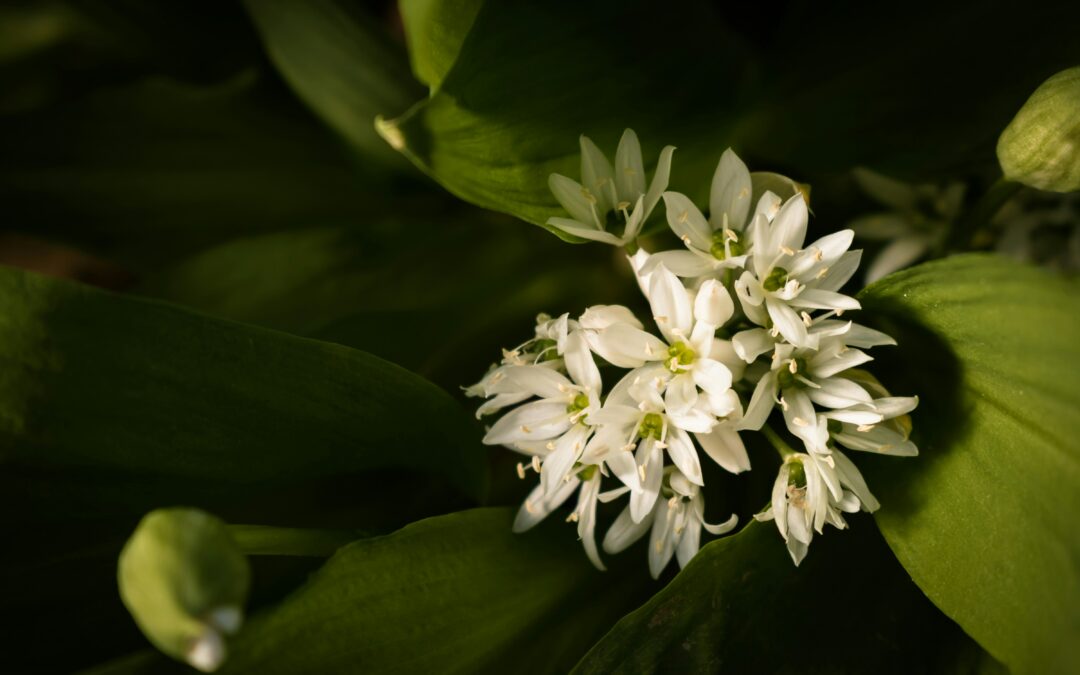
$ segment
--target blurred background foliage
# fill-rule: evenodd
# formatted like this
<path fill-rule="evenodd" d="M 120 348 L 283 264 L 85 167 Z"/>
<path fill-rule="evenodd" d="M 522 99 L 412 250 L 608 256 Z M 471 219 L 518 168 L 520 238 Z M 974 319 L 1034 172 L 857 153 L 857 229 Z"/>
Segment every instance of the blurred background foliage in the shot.
<path fill-rule="evenodd" d="M 225 672 L 570 671 L 605 672 L 682 667 L 746 670 L 766 650 L 778 671 L 993 672 L 1001 667 L 914 586 L 866 517 L 852 536 L 831 534 L 805 567 L 793 571 L 779 542 L 758 527 L 711 547 L 667 589 L 648 581 L 636 553 L 621 557 L 606 577 L 591 571 L 566 528 L 553 523 L 524 538 L 509 534 L 509 512 L 525 494 L 508 452 L 485 452 L 458 387 L 476 380 L 503 348 L 527 339 L 536 313 L 578 312 L 590 304 L 633 303 L 634 285 L 619 254 L 600 246 L 569 246 L 537 226 L 557 209 L 545 179 L 552 170 L 574 175 L 579 132 L 609 149 L 627 125 L 639 132 L 649 161 L 663 144 L 677 144 L 672 187 L 703 195 L 720 151 L 732 145 L 753 169 L 779 171 L 812 186 L 813 227 L 823 234 L 876 207 L 850 176 L 856 165 L 919 182 L 965 181 L 968 207 L 1001 175 L 994 153 L 997 137 L 1039 82 L 1080 60 L 1075 3 L 811 3 L 603 2 L 580 4 L 454 0 L 272 2 L 45 0 L 0 3 L 0 263 L 96 285 L 110 294 L 5 270 L 0 318 L 0 522 L 7 537 L 0 590 L 12 624 L 2 639 L 10 672 L 150 672 L 184 669 L 152 651 L 121 604 L 115 581 L 116 557 L 141 516 L 154 508 L 181 505 L 206 509 L 231 524 L 274 526 L 247 553 L 288 550 L 288 555 L 253 555 L 252 623 L 237 637 Z M 709 513 L 756 513 L 771 485 L 771 453 L 755 453 L 755 471 L 710 496 Z M 782 638 L 782 649 L 757 637 L 798 614 L 818 612 L 838 623 Z M 961 387 L 957 363 L 943 356 L 953 384 L 939 387 L 946 408 Z M 395 534 L 351 543 L 303 585 L 342 540 L 385 534 L 432 515 Z M 833 640 L 845 644 L 837 661 L 810 652 Z M 1039 660 L 1023 654 L 1009 665 L 1034 673 Z M 286 528 L 314 528 L 318 546 Z M 422 419 L 405 419 L 406 400 L 424 411 Z M 899 359 L 891 370 L 900 381 L 910 369 Z M 855 605 L 886 588 L 874 606 Z"/>

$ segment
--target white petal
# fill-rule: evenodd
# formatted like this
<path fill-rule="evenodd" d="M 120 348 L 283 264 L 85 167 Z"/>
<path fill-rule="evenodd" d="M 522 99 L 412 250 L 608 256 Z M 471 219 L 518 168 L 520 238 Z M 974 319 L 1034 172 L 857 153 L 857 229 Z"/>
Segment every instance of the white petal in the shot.
<path fill-rule="evenodd" d="M 573 381 L 589 390 L 598 394 L 601 390 L 602 385 L 600 372 L 596 365 L 582 331 L 578 330 L 571 333 L 567 338 L 566 347 L 563 356 L 567 370 Z"/>
<path fill-rule="evenodd" d="M 620 246 L 624 243 L 621 238 L 611 233 L 586 226 L 575 220 L 554 217 L 548 219 L 547 224 L 569 234 L 585 239 Z"/>
<path fill-rule="evenodd" d="M 615 156 L 615 179 L 620 199 L 634 202 L 646 192 L 645 173 L 642 158 L 640 143 L 636 134 L 632 129 L 626 129 L 621 137 Z"/>
<path fill-rule="evenodd" d="M 616 323 L 623 323 L 639 329 L 644 327 L 629 308 L 621 305 L 595 305 L 587 308 L 578 320 L 582 328 L 594 330 L 602 330 Z"/>
<path fill-rule="evenodd" d="M 657 509 L 653 519 L 653 525 L 650 537 L 648 559 L 651 576 L 655 579 L 659 576 L 670 561 L 674 551 L 674 543 L 671 534 L 674 524 L 674 514 L 671 514 L 666 499 L 657 504 Z"/>
<path fill-rule="evenodd" d="M 697 434 L 696 437 L 703 449 L 714 461 L 728 472 L 736 474 L 749 470 L 751 466 L 745 447 L 738 433 L 731 426 L 719 425 L 711 432 L 707 434 Z"/>
<path fill-rule="evenodd" d="M 703 527 L 710 533 L 716 535 L 722 535 L 727 533 L 734 529 L 738 523 L 738 516 L 734 514 L 726 521 L 718 524 L 710 524 L 702 522 Z"/>
<path fill-rule="evenodd" d="M 712 346 L 710 350 L 710 358 L 723 364 L 731 373 L 732 381 L 735 382 L 742 380 L 746 369 L 746 362 L 736 353 L 732 341 L 714 338 L 712 342 Z"/>
<path fill-rule="evenodd" d="M 837 291 L 853 276 L 861 261 L 862 250 L 845 252 L 838 261 L 829 267 L 824 277 L 817 280 L 812 286 L 822 290 Z"/>
<path fill-rule="evenodd" d="M 548 177 L 549 188 L 556 199 L 580 226 L 585 227 L 591 226 L 597 230 L 601 227 L 595 212 L 595 206 L 589 201 L 581 184 L 565 176 L 553 173 Z"/>
<path fill-rule="evenodd" d="M 837 410 L 827 411 L 824 415 L 829 419 L 834 419 L 839 421 L 857 425 L 872 425 L 880 422 L 884 419 L 881 414 L 875 411 L 862 409 L 839 409 Z"/>
<path fill-rule="evenodd" d="M 768 313 L 773 322 L 774 326 L 787 341 L 796 346 L 808 346 L 807 328 L 797 313 L 786 303 L 768 296 L 766 303 Z"/>
<path fill-rule="evenodd" d="M 716 425 L 717 421 L 715 417 L 704 410 L 701 405 L 699 405 L 686 411 L 679 412 L 673 411 L 668 411 L 667 414 L 668 419 L 673 427 L 686 431 L 696 433 L 707 433 Z"/>
<path fill-rule="evenodd" d="M 545 457 L 541 467 L 541 482 L 545 495 L 553 494 L 571 471 L 582 451 L 590 431 L 581 425 L 576 425 L 554 442 L 555 448 Z"/>
<path fill-rule="evenodd" d="M 573 387 L 571 381 L 561 374 L 549 368 L 537 365 L 528 365 L 524 366 L 507 366 L 504 371 L 504 377 L 498 382 L 492 385 L 491 390 L 498 393 L 516 393 L 525 391 L 542 398 L 555 399 L 564 399 Z"/>
<path fill-rule="evenodd" d="M 735 283 L 736 292 L 745 309 L 748 304 L 752 306 L 760 306 L 764 300 L 764 296 L 760 284 L 754 274 L 749 271 L 745 271 Z"/>
<path fill-rule="evenodd" d="M 873 400 L 874 409 L 886 419 L 897 417 L 911 412 L 918 406 L 918 396 L 914 397 L 886 397 Z"/>
<path fill-rule="evenodd" d="M 691 372 L 695 383 L 702 389 L 714 395 L 720 395 L 731 388 L 732 380 L 731 371 L 723 364 L 715 360 L 698 358 L 694 363 Z"/>
<path fill-rule="evenodd" d="M 706 323 L 714 327 L 723 326 L 734 313 L 734 304 L 726 288 L 718 280 L 710 279 L 703 282 L 697 293 L 694 304 L 694 316 L 697 321 Z"/>
<path fill-rule="evenodd" d="M 651 527 L 651 520 L 647 519 L 635 523 L 631 517 L 629 505 L 619 515 L 606 534 L 603 541 L 603 550 L 610 554 L 615 554 L 624 550 L 641 538 Z"/>
<path fill-rule="evenodd" d="M 774 220 L 772 226 L 769 250 L 774 256 L 784 248 L 795 250 L 801 249 L 805 237 L 808 218 L 808 212 L 805 200 L 801 193 L 787 200 Z"/>
<path fill-rule="evenodd" d="M 664 397 L 664 408 L 670 413 L 685 413 L 697 403 L 698 393 L 694 378 L 688 373 L 682 373 L 672 378 L 668 384 Z"/>
<path fill-rule="evenodd" d="M 778 530 L 784 539 L 788 540 L 788 515 L 789 505 L 787 499 L 787 489 L 790 472 L 790 465 L 785 462 L 780 468 L 772 489 L 771 502 L 773 514 Z"/>
<path fill-rule="evenodd" d="M 650 284 L 649 301 L 656 324 L 669 343 L 673 343 L 687 340 L 693 327 L 693 308 L 687 290 L 674 274 L 661 265 L 650 274 Z"/>
<path fill-rule="evenodd" d="M 599 555 L 595 539 L 596 515 L 596 505 L 601 481 L 599 473 L 590 480 L 582 485 L 577 508 L 578 518 L 578 535 L 581 540 L 587 556 L 597 569 L 602 571 L 607 570 Z"/>
<path fill-rule="evenodd" d="M 689 198 L 680 193 L 668 191 L 663 194 L 668 222 L 673 232 L 681 239 L 688 240 L 696 248 L 703 251 L 709 251 L 712 245 L 712 230 L 705 218 Z"/>
<path fill-rule="evenodd" d="M 846 310 L 859 310 L 861 306 L 858 300 L 839 293 L 808 287 L 789 303 L 796 307 L 815 309 Z"/>
<path fill-rule="evenodd" d="M 613 448 L 604 456 L 603 461 L 615 476 L 629 489 L 636 492 L 641 490 L 641 485 L 637 464 L 631 451 L 620 448 Z"/>
<path fill-rule="evenodd" d="M 736 333 L 732 339 L 732 345 L 737 355 L 747 363 L 751 363 L 761 355 L 771 351 L 775 345 L 775 340 L 771 335 L 769 331 L 763 328 L 753 328 Z"/>
<path fill-rule="evenodd" d="M 596 332 L 591 332 L 585 336 L 593 351 L 613 365 L 623 368 L 635 368 L 643 365 L 648 361 L 660 360 L 667 356 L 667 345 L 657 337 L 642 330 L 623 323 L 609 325 L 606 329 Z"/>
<path fill-rule="evenodd" d="M 644 200 L 645 218 L 647 219 L 668 187 L 674 146 L 665 146 L 661 151 L 654 176 Z"/>
<path fill-rule="evenodd" d="M 638 197 L 626 222 L 622 237 L 622 242 L 630 242 L 637 238 L 643 225 L 646 216 L 644 212 L 643 201 L 644 197 Z"/>
<path fill-rule="evenodd" d="M 849 329 L 845 334 L 844 342 L 850 346 L 864 348 L 868 348 L 876 346 L 895 346 L 897 343 L 893 338 L 882 332 L 857 324 L 851 323 Z"/>
<path fill-rule="evenodd" d="M 486 415 L 496 412 L 504 408 L 524 401 L 533 395 L 529 392 L 514 393 L 498 394 L 478 407 L 475 418 L 479 419 Z"/>
<path fill-rule="evenodd" d="M 649 440 L 641 445 L 639 449 L 639 455 L 645 455 L 638 460 L 645 467 L 645 478 L 642 484 L 642 489 L 638 492 L 632 492 L 630 499 L 631 514 L 635 522 L 639 522 L 651 512 L 658 499 L 663 477 L 663 457 L 662 450 Z"/>
<path fill-rule="evenodd" d="M 817 427 L 817 417 L 810 398 L 805 391 L 794 387 L 782 389 L 782 399 L 786 406 L 783 410 L 783 414 L 787 427 L 792 434 L 801 439 L 808 441 L 814 438 L 813 432 Z"/>
<path fill-rule="evenodd" d="M 565 483 L 553 494 L 545 497 L 542 486 L 537 485 L 532 491 L 520 508 L 516 516 L 512 529 L 516 533 L 523 532 L 531 528 L 543 520 L 554 510 L 560 506 L 577 490 L 581 481 L 575 477 L 573 479 Z"/>
<path fill-rule="evenodd" d="M 704 485 L 701 467 L 697 453 L 692 441 L 686 432 L 677 428 L 672 428 L 667 436 L 668 454 L 675 465 L 690 482 L 699 485 Z"/>
<path fill-rule="evenodd" d="M 680 568 L 684 568 L 697 553 L 700 547 L 701 522 L 692 516 L 685 526 L 685 529 L 682 534 L 678 539 L 678 543 L 676 547 L 676 555 Z"/>
<path fill-rule="evenodd" d="M 853 462 L 838 450 L 834 450 L 833 457 L 837 471 L 843 483 L 855 493 L 866 510 L 872 513 L 880 508 L 880 504 L 870 491 L 863 477 Z"/>
<path fill-rule="evenodd" d="M 746 166 L 729 147 L 722 155 L 712 180 L 710 195 L 710 221 L 716 231 L 726 227 L 740 231 L 745 224 L 751 203 L 752 191 L 751 176 Z"/>
<path fill-rule="evenodd" d="M 709 273 L 716 267 L 710 259 L 689 250 L 672 250 L 657 253 L 650 256 L 649 262 L 643 267 L 643 273 L 650 273 L 659 265 L 663 265 L 678 277 L 687 278 L 699 277 Z"/>
<path fill-rule="evenodd" d="M 604 214 L 614 208 L 617 201 L 615 191 L 613 171 L 610 163 L 606 157 L 588 137 L 583 135 L 579 138 L 581 150 L 581 171 L 582 183 L 598 200 L 597 208 L 599 214 Z"/>
<path fill-rule="evenodd" d="M 759 380 L 742 419 L 737 426 L 737 430 L 759 430 L 765 423 L 774 406 L 778 386 L 775 372 L 770 371 Z"/>
<path fill-rule="evenodd" d="M 815 379 L 826 378 L 874 359 L 861 350 L 849 348 L 838 354 L 835 350 L 823 350 L 814 356 L 808 364 L 808 369 Z"/>
<path fill-rule="evenodd" d="M 846 408 L 861 403 L 871 403 L 871 397 L 864 389 L 853 381 L 837 377 L 817 379 L 815 382 L 820 388 L 810 388 L 807 393 L 812 401 L 819 406 L 827 408 Z"/>
<path fill-rule="evenodd" d="M 519 442 L 550 439 L 565 433 L 571 426 L 565 403 L 544 400 L 525 404 L 507 413 L 494 424 L 484 437 L 483 442 L 488 445 L 502 445 Z"/>

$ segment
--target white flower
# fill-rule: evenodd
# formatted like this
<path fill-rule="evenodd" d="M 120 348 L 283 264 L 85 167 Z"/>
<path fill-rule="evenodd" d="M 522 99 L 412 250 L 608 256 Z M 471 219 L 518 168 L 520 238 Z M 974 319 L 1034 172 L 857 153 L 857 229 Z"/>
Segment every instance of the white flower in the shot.
<path fill-rule="evenodd" d="M 871 375 L 865 371 L 853 370 L 842 375 L 856 381 L 874 397 L 871 403 L 854 406 L 847 412 L 872 411 L 883 418 L 880 422 L 872 424 L 861 424 L 854 422 L 842 411 L 829 411 L 819 416 L 826 419 L 828 436 L 835 442 L 849 449 L 887 455 L 908 457 L 918 455 L 918 450 L 915 444 L 909 440 L 911 421 L 908 415 L 918 404 L 918 397 L 894 397 Z"/>
<path fill-rule="evenodd" d="M 770 322 L 777 332 L 796 347 L 810 345 L 807 329 L 811 319 L 805 310 L 821 309 L 847 310 L 860 308 L 859 301 L 836 292 L 854 274 L 859 262 L 860 252 L 847 252 L 854 236 L 850 229 L 825 236 L 803 249 L 808 213 L 805 201 L 800 193 L 786 201 L 772 222 L 757 219 L 749 234 L 752 240 L 753 252 L 748 268 L 734 284 L 746 316 L 757 325 L 768 326 Z"/>
<path fill-rule="evenodd" d="M 666 188 L 669 179 L 673 146 L 667 146 L 662 150 L 652 182 L 647 189 L 640 145 L 636 135 L 631 129 L 625 129 L 616 152 L 614 169 L 607 158 L 590 139 L 582 135 L 580 139 L 581 151 L 581 183 L 559 174 L 550 174 L 548 187 L 572 218 L 553 217 L 548 219 L 547 225 L 574 236 L 616 245 L 623 246 L 634 240 Z M 619 236 L 607 230 L 609 221 L 624 226 Z"/>
<path fill-rule="evenodd" d="M 646 518 L 636 522 L 629 506 L 622 511 L 605 535 L 603 546 L 606 553 L 614 554 L 626 549 L 640 538 L 651 528 L 651 533 L 648 557 L 651 575 L 657 579 L 673 555 L 677 556 L 680 568 L 684 568 L 699 550 L 701 529 L 705 529 L 712 534 L 721 535 L 731 531 L 739 520 L 734 514 L 726 522 L 716 525 L 706 523 L 704 516 L 704 498 L 697 486 L 675 468 L 670 467 L 664 471 L 663 499 L 658 500 Z M 605 500 L 624 492 L 626 487 L 605 495 Z"/>
<path fill-rule="evenodd" d="M 627 368 L 636 368 L 651 362 L 661 362 L 671 375 L 667 385 L 673 389 L 670 404 L 673 409 L 689 409 L 696 401 L 698 388 L 713 396 L 720 396 L 731 387 L 732 374 L 728 366 L 712 356 L 724 349 L 715 338 L 716 328 L 724 324 L 732 315 L 735 306 L 723 284 L 715 280 L 706 280 L 693 296 L 674 275 L 661 265 L 648 275 L 649 299 L 655 322 L 663 336 L 664 340 L 626 322 L 613 323 L 600 330 L 586 332 L 588 343 L 595 353 L 616 366 Z"/>
<path fill-rule="evenodd" d="M 769 507 L 754 518 L 762 522 L 774 520 L 794 562 L 797 566 L 805 556 L 815 531 L 821 535 L 827 522 L 840 530 L 848 526 L 842 514 L 865 510 L 873 513 L 880 505 L 869 491 L 861 474 L 851 461 L 836 449 L 828 454 L 810 453 L 795 453 L 787 456 L 778 473 Z"/>
<path fill-rule="evenodd" d="M 518 512 L 513 525 L 513 532 L 518 533 L 526 531 L 540 522 L 561 505 L 577 490 L 579 501 L 567 521 L 577 523 L 577 533 L 591 562 L 601 571 L 606 569 L 599 555 L 595 539 L 596 515 L 597 501 L 600 493 L 601 475 L 600 467 L 593 465 L 586 465 L 576 470 L 559 483 L 554 491 L 546 493 L 543 485 L 537 485 L 523 503 Z"/>
<path fill-rule="evenodd" d="M 574 343 L 585 341 L 580 332 L 571 333 L 567 340 L 566 365 L 570 379 L 554 370 L 540 366 L 505 366 L 501 371 L 502 376 L 488 386 L 489 394 L 534 397 L 538 399 L 510 410 L 492 425 L 482 441 L 489 445 L 503 445 L 541 458 L 541 481 L 546 494 L 551 494 L 566 477 L 580 456 L 593 429 L 590 417 L 600 409 L 601 381 L 599 372 L 589 352 Z"/>
<path fill-rule="evenodd" d="M 861 425 L 876 424 L 884 418 L 874 409 L 871 395 L 858 383 L 839 374 L 873 359 L 864 352 L 846 345 L 844 334 L 822 338 L 818 349 L 798 348 L 788 344 L 776 344 L 769 370 L 758 382 L 738 429 L 760 429 L 764 424 L 775 403 L 779 404 L 789 431 L 806 442 L 813 437 L 817 420 L 814 404 L 834 409 L 833 418 Z"/>

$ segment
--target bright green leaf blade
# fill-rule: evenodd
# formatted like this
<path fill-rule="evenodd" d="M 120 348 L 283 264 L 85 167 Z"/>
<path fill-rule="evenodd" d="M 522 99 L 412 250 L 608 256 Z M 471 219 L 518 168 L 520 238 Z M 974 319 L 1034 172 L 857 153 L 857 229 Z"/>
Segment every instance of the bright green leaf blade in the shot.
<path fill-rule="evenodd" d="M 574 673 L 731 672 L 838 673 L 993 672 L 992 666 L 980 671 L 980 661 L 990 661 L 968 637 L 932 606 L 904 574 L 866 517 L 853 517 L 850 532 L 830 530 L 816 540 L 801 567 L 794 567 L 773 524 L 751 522 L 739 534 L 708 544 L 674 580 L 641 607 L 625 617 L 581 660 Z"/>
<path fill-rule="evenodd" d="M 377 115 L 398 115 L 424 94 L 410 75 L 403 48 L 393 43 L 383 27 L 367 14 L 361 3 L 347 0 L 316 0 L 299 3 L 281 2 L 274 0 L 246 0 L 245 4 L 261 35 L 270 57 L 300 98 L 328 124 L 365 155 L 394 166 L 401 160 L 376 133 L 374 123 Z"/>
<path fill-rule="evenodd" d="M 123 471 L 240 486 L 274 482 L 281 484 L 367 469 L 394 467 L 440 472 L 466 493 L 477 496 L 485 489 L 485 459 L 469 416 L 442 390 L 406 370 L 362 352 L 198 315 L 172 306 L 119 296 L 10 269 L 0 269 L 0 293 L 5 309 L 0 319 L 0 443 L 5 461 Z"/>
<path fill-rule="evenodd" d="M 910 381 L 909 389 L 923 397 L 913 419 L 922 455 L 914 461 L 879 466 L 868 476 L 883 505 L 877 520 L 895 554 L 925 593 L 996 657 L 1018 673 L 1076 672 L 1080 665 L 1080 644 L 1074 639 L 1080 624 L 1080 544 L 1074 521 L 1080 510 L 1080 381 L 1075 376 L 1075 365 L 1080 359 L 1080 286 L 1044 271 L 988 256 L 962 256 L 923 265 L 895 274 L 867 288 L 860 296 L 867 313 L 896 318 L 888 328 L 901 344 L 893 357 L 897 386 Z"/>
<path fill-rule="evenodd" d="M 512 513 L 507 509 L 480 509 L 420 521 L 390 536 L 357 542 L 339 551 L 311 581 L 275 609 L 255 618 L 230 645 L 232 653 L 221 673 L 285 673 L 308 672 L 358 673 L 471 672 L 564 672 L 634 599 L 626 587 L 627 579 L 617 573 L 602 576 L 590 567 L 570 526 L 554 522 L 522 536 L 511 533 Z M 641 575 L 631 575 L 635 584 L 643 579 Z"/>
<path fill-rule="evenodd" d="M 406 33 L 411 65 L 416 77 L 434 90 L 438 89 L 444 77 L 453 64 L 484 0 L 401 0 L 398 4 Z"/>
<path fill-rule="evenodd" d="M 478 205 L 506 212 L 538 225 L 563 212 L 547 189 L 547 177 L 553 171 L 577 177 L 577 136 L 585 132 L 611 155 L 623 127 L 635 128 L 645 145 L 646 160 L 654 159 L 662 144 L 676 145 L 671 188 L 701 198 L 722 151 L 730 144 L 758 170 L 780 170 L 803 182 L 862 163 L 888 172 L 969 174 L 973 166 L 993 167 L 993 139 L 1022 101 L 1046 74 L 1080 59 L 1070 28 L 1079 20 L 1078 10 L 1055 3 L 1032 3 L 1019 13 L 1009 4 L 915 2 L 891 7 L 827 8 L 798 3 L 785 13 L 786 21 L 771 31 L 756 16 L 742 36 L 724 20 L 736 10 L 711 9 L 703 3 L 592 2 L 583 4 L 487 3 L 480 9 L 449 72 L 429 101 L 383 126 L 385 136 L 451 192 Z M 913 34 L 920 35 L 920 50 L 908 49 Z M 970 25 L 974 13 L 980 17 L 978 31 Z M 967 56 L 981 54 L 976 64 Z"/>

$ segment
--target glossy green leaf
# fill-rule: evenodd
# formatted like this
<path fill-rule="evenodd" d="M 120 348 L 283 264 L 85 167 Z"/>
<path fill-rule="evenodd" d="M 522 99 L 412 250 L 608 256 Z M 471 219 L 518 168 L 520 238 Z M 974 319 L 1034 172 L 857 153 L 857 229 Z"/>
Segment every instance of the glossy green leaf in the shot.
<path fill-rule="evenodd" d="M 981 650 L 928 602 L 898 566 L 868 518 L 855 517 L 850 532 L 828 531 L 824 537 L 816 537 L 809 555 L 800 567 L 794 567 L 773 524 L 751 522 L 738 534 L 706 545 L 686 568 L 648 602 L 621 620 L 581 661 L 574 673 L 721 672 L 845 673 L 980 672 Z"/>
<path fill-rule="evenodd" d="M 413 71 L 418 79 L 428 85 L 433 90 L 437 89 L 454 62 L 484 0 L 401 0 L 398 4 L 402 17 Z"/>
<path fill-rule="evenodd" d="M 1042 270 L 987 256 L 960 256 L 902 271 L 870 286 L 860 295 L 867 316 L 892 317 L 885 327 L 899 340 L 900 348 L 880 364 L 894 373 L 889 386 L 923 397 L 913 416 L 921 453 L 917 461 L 879 465 L 868 476 L 884 506 L 878 515 L 878 523 L 901 563 L 931 599 L 991 653 L 1017 673 L 1075 672 L 1080 666 L 1080 644 L 1074 638 L 1080 623 L 1080 542 L 1074 518 L 1080 510 L 1080 381 L 1073 374 L 1080 357 L 1080 285 Z"/>
<path fill-rule="evenodd" d="M 247 560 L 223 522 L 206 512 L 188 508 L 158 509 L 143 518 L 120 554 L 118 566 L 118 585 L 124 603 L 147 638 L 164 653 L 206 671 L 215 670 L 225 658 L 225 635 L 235 633 L 240 627 L 250 586 L 250 570 Z"/>
<path fill-rule="evenodd" d="M 390 536 L 356 542 L 339 551 L 309 582 L 278 607 L 253 619 L 231 645 L 232 654 L 221 673 L 261 673 L 332 672 L 336 673 L 489 672 L 564 672 L 635 598 L 626 586 L 628 579 L 617 572 L 604 576 L 591 568 L 568 526 L 555 522 L 522 536 L 510 532 L 512 514 L 508 509 L 480 509 L 420 521 Z M 635 574 L 628 581 L 640 584 L 644 575 Z"/>
<path fill-rule="evenodd" d="M 270 57 L 298 96 L 331 127 L 367 156 L 393 165 L 401 160 L 377 135 L 373 124 L 377 115 L 398 115 L 414 103 L 424 92 L 411 78 L 404 50 L 392 42 L 384 27 L 368 14 L 362 3 L 348 0 L 316 0 L 300 3 L 278 2 L 274 0 L 246 0 L 245 4 L 260 33 Z"/>
<path fill-rule="evenodd" d="M 1080 11 L 1053 3 L 1029 3 L 1019 12 L 1008 4 L 912 2 L 897 6 L 822 7 L 812 3 L 793 3 L 775 25 L 732 7 L 716 8 L 697 2 L 656 3 L 611 1 L 588 3 L 486 3 L 477 14 L 449 71 L 429 101 L 381 127 L 386 137 L 450 191 L 468 201 L 539 224 L 562 212 L 546 186 L 551 171 L 577 176 L 577 137 L 584 132 L 611 154 L 623 127 L 635 128 L 644 143 L 647 165 L 663 144 L 676 144 L 671 188 L 702 197 L 722 151 L 730 144 L 757 170 L 783 171 L 801 182 L 861 164 L 894 173 L 959 173 L 993 163 L 992 140 L 1048 69 L 1055 70 L 1080 58 L 1070 31 Z M 466 29 L 446 20 L 440 24 L 449 31 Z M 919 34 L 919 50 L 908 49 L 913 34 Z"/>
<path fill-rule="evenodd" d="M 238 486 L 290 482 L 366 469 L 389 467 L 441 472 L 466 493 L 479 494 L 484 486 L 484 455 L 469 416 L 442 390 L 406 370 L 362 352 L 199 315 L 169 305 L 123 297 L 10 269 L 0 269 L 0 293 L 5 309 L 0 321 L 0 450 L 5 461 L 100 470 L 116 470 Z"/>

